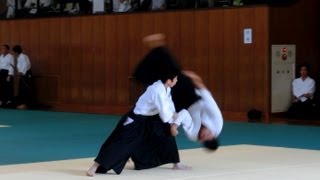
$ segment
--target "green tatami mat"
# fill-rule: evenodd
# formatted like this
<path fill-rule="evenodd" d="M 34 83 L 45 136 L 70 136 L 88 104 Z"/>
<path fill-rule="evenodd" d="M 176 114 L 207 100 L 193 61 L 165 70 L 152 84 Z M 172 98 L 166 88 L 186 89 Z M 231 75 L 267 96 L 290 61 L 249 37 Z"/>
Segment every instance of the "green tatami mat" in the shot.
<path fill-rule="evenodd" d="M 100 146 L 112 131 L 120 117 L 120 116 L 103 115 L 72 113 L 55 112 L 41 111 L 24 111 L 0 109 L 0 165 L 35 162 L 70 159 L 90 157 L 94 157 L 99 150 Z M 224 127 L 223 131 L 220 137 L 221 145 L 226 145 L 247 144 L 286 147 L 292 148 L 311 149 L 320 150 L 320 142 L 317 137 L 320 137 L 320 127 L 302 126 L 255 124 L 226 121 Z M 182 128 L 177 138 L 177 142 L 180 149 L 187 149 L 201 147 L 198 143 L 191 142 L 184 136 Z"/>

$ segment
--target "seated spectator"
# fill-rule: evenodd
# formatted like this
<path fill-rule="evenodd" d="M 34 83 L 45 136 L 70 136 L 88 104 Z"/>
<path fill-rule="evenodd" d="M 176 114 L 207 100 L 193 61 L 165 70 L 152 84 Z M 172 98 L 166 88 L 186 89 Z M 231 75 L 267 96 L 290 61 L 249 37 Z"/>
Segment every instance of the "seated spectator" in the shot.
<path fill-rule="evenodd" d="M 16 14 L 16 8 L 20 9 L 21 7 L 21 5 L 20 0 L 7 0 L 6 7 L 7 5 L 6 14 L 6 18 L 15 18 Z M 17 2 L 17 7 L 16 5 Z"/>
<path fill-rule="evenodd" d="M 151 10 L 165 10 L 166 8 L 166 0 L 152 0 L 151 5 Z"/>
<path fill-rule="evenodd" d="M 302 64 L 299 69 L 300 77 L 294 80 L 292 83 L 293 102 L 292 106 L 288 109 L 288 114 L 290 118 L 302 118 L 306 117 L 310 115 L 308 113 L 312 112 L 314 104 L 313 99 L 315 91 L 315 81 L 311 78 L 308 75 L 308 74 L 310 70 L 310 66 L 307 64 Z"/>
<path fill-rule="evenodd" d="M 132 10 L 131 1 L 132 0 L 112 0 L 112 11 L 115 12 L 127 12 Z"/>
<path fill-rule="evenodd" d="M 93 3 L 92 5 L 92 0 L 58 0 L 60 1 L 56 2 L 56 9 L 59 9 L 60 12 L 64 14 L 88 14 L 92 13 Z"/>
<path fill-rule="evenodd" d="M 151 10 L 155 11 L 159 10 L 163 10 L 167 9 L 167 1 L 170 2 L 167 0 L 140 0 L 140 5 L 139 10 L 142 11 L 146 11 Z"/>
<path fill-rule="evenodd" d="M 24 5 L 25 8 L 37 8 L 37 2 L 38 0 L 27 0 Z M 40 5 L 38 6 L 43 7 L 48 7 L 52 5 L 52 0 L 39 0 L 40 3 Z"/>
<path fill-rule="evenodd" d="M 26 1 L 24 5 L 25 11 L 28 11 L 28 14 L 33 14 L 31 15 L 39 14 L 38 10 L 39 11 L 41 11 L 40 14 L 48 11 L 51 10 L 52 7 L 51 7 L 53 4 L 53 0 L 39 0 L 39 3 L 39 7 L 37 3 L 38 1 L 38 0 L 26 0 Z"/>

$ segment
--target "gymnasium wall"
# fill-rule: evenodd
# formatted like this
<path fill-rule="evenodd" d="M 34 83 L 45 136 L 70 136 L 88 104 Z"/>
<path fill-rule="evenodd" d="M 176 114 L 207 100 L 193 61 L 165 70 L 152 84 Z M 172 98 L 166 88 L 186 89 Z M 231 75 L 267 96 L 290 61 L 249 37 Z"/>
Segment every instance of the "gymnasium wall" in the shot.
<path fill-rule="evenodd" d="M 297 64 L 301 63 L 306 62 L 310 63 L 312 67 L 311 71 L 311 75 L 315 78 L 320 78 L 319 74 L 320 70 L 320 62 L 319 64 L 320 56 L 320 26 L 319 22 L 320 16 L 319 9 L 320 5 L 320 1 L 316 0 L 300 0 L 295 4 L 288 7 L 270 7 L 270 44 L 296 44 Z"/>
<path fill-rule="evenodd" d="M 168 45 L 185 69 L 196 71 L 202 76 L 213 94 L 218 104 L 222 109 L 226 118 L 235 120 L 245 118 L 245 112 L 252 108 L 256 108 L 269 113 L 269 8 L 265 6 L 252 7 L 168 12 L 155 12 L 74 17 L 49 18 L 17 20 L 0 20 L 0 43 L 9 45 L 20 44 L 31 59 L 34 73 L 38 100 L 44 103 L 49 104 L 55 109 L 67 111 L 121 114 L 130 107 L 139 93 L 130 76 L 134 67 L 147 50 L 141 43 L 141 38 L 151 33 L 164 32 L 168 38 Z M 253 28 L 253 44 L 247 44 L 243 43 L 243 28 Z"/>

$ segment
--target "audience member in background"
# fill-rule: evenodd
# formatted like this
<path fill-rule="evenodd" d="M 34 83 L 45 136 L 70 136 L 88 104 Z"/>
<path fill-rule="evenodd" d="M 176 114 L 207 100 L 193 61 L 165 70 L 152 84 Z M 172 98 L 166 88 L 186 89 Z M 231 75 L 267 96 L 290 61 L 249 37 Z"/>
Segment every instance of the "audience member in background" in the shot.
<path fill-rule="evenodd" d="M 30 105 L 32 97 L 32 85 L 31 64 L 29 58 L 26 54 L 24 54 L 20 45 L 15 45 L 12 49 L 17 59 L 17 70 L 19 78 L 19 86 L 17 102 L 17 108 L 20 109 L 26 109 L 28 104 L 29 105 Z"/>
<path fill-rule="evenodd" d="M 145 11 L 152 10 L 154 11 L 159 10 L 163 10 L 167 9 L 167 1 L 170 2 L 167 0 L 140 0 L 140 5 L 138 9 L 140 10 L 138 11 Z"/>
<path fill-rule="evenodd" d="M 152 0 L 151 5 L 151 10 L 165 10 L 166 8 L 166 0 Z"/>
<path fill-rule="evenodd" d="M 16 8 L 20 9 L 21 8 L 21 4 L 20 0 L 7 0 L 7 5 L 6 3 L 7 8 L 6 13 L 6 18 L 14 18 L 16 15 Z M 17 5 L 16 7 L 16 3 L 17 1 Z"/>
<path fill-rule="evenodd" d="M 309 76 L 310 68 L 309 64 L 305 63 L 299 67 L 299 69 L 300 77 L 294 80 L 292 83 L 293 102 L 292 106 L 288 109 L 288 114 L 290 118 L 303 118 L 309 116 L 313 108 L 314 104 L 313 99 L 315 91 L 316 86 L 315 85 L 315 81 L 311 78 Z"/>
<path fill-rule="evenodd" d="M 24 11 L 30 15 L 40 14 L 48 12 L 52 7 L 51 7 L 53 4 L 53 0 L 27 0 L 24 5 Z M 39 7 L 37 3 L 37 2 L 39 1 Z"/>
<path fill-rule="evenodd" d="M 37 2 L 38 0 L 27 0 L 24 5 L 25 8 L 37 8 Z M 39 7 L 41 8 L 42 7 L 47 7 L 51 5 L 52 5 L 53 1 L 52 3 L 52 0 L 39 0 L 40 3 Z"/>
<path fill-rule="evenodd" d="M 131 6 L 131 0 L 118 0 L 119 6 L 118 12 L 126 12 L 131 11 L 132 7 Z"/>
<path fill-rule="evenodd" d="M 0 64 L 0 106 L 5 106 L 9 105 L 12 101 L 12 100 L 14 93 L 13 81 L 14 71 L 14 59 L 13 55 L 9 53 L 10 49 L 11 48 L 7 45 L 2 45 L 1 49 Z"/>

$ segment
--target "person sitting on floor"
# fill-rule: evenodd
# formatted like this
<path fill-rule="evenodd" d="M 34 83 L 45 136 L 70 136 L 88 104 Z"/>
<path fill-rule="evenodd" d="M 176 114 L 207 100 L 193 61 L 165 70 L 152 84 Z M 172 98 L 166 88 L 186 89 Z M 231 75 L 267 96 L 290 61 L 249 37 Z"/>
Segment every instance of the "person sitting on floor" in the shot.
<path fill-rule="evenodd" d="M 313 109 L 314 104 L 313 99 L 316 87 L 315 86 L 315 81 L 311 78 L 308 76 L 310 69 L 310 68 L 309 64 L 303 63 L 299 68 L 300 77 L 295 79 L 292 83 L 293 102 L 291 107 L 290 107 L 288 111 L 290 119 L 291 118 L 302 118 L 309 115 L 308 113 Z"/>

